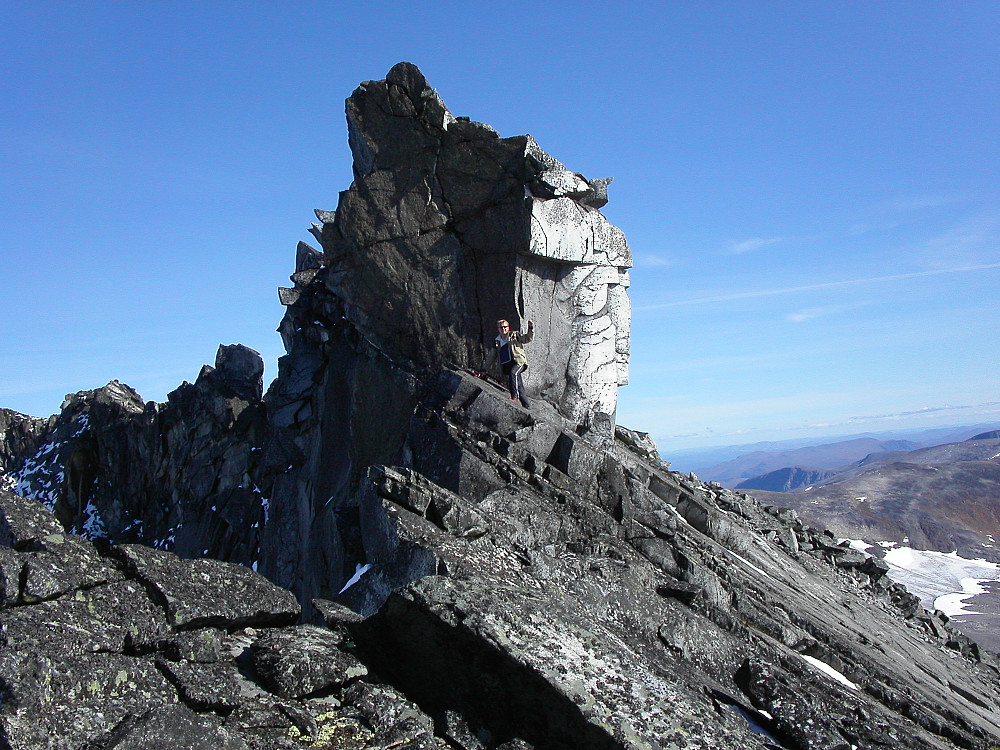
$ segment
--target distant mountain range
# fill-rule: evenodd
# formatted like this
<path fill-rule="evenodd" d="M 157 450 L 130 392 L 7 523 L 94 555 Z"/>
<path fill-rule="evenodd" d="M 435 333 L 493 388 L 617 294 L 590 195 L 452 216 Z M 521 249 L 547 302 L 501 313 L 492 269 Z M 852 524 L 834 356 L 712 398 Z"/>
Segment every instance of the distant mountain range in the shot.
<path fill-rule="evenodd" d="M 875 454 L 904 451 L 963 441 L 976 435 L 994 431 L 1000 433 L 1000 424 L 982 424 L 882 433 L 868 433 L 844 436 L 832 441 L 805 443 L 799 440 L 779 443 L 759 443 L 741 446 L 727 446 L 665 455 L 675 469 L 695 472 L 701 479 L 721 482 L 724 486 L 781 491 L 803 487 L 822 479 L 808 477 L 807 472 L 834 471 L 858 463 Z M 755 479 L 776 471 L 791 468 L 802 469 L 790 487 L 784 487 L 785 477 L 772 477 L 759 484 Z"/>
<path fill-rule="evenodd" d="M 857 438 L 827 444 L 777 452 L 752 452 L 721 464 L 703 469 L 698 472 L 699 477 L 720 482 L 724 485 L 742 487 L 745 481 L 782 469 L 796 467 L 808 470 L 832 470 L 853 464 L 872 454 L 890 451 L 905 451 L 920 448 L 918 444 L 904 440 L 879 441 L 873 438 Z"/>
<path fill-rule="evenodd" d="M 818 484 L 836 475 L 837 471 L 797 467 L 785 467 L 752 478 L 736 485 L 736 489 L 750 489 L 767 490 L 777 492 L 787 492 L 799 488 Z"/>
<path fill-rule="evenodd" d="M 828 528 L 842 538 L 904 542 L 915 548 L 958 552 L 963 558 L 983 557 L 1000 563 L 1000 552 L 993 541 L 1000 538 L 1000 431 L 987 431 L 965 441 L 906 451 L 885 451 L 871 455 L 824 477 L 816 476 L 806 489 L 792 492 L 754 491 L 756 497 L 766 503 L 795 509 L 806 522 L 821 528 Z M 744 483 L 770 484 L 774 486 L 808 476 L 805 470 L 787 467 Z"/>

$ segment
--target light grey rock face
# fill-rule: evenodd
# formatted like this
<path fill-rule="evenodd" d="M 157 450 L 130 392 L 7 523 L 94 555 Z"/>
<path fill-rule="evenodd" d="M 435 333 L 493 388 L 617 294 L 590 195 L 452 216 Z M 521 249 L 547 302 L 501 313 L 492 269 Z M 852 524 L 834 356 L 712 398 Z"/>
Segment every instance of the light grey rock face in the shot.
<path fill-rule="evenodd" d="M 546 200 L 533 197 L 531 201 L 531 233 L 528 250 L 533 255 L 569 264 L 567 271 L 547 284 L 536 278 L 528 268 L 522 272 L 518 283 L 524 297 L 543 309 L 546 302 L 557 307 L 563 321 L 568 321 L 567 362 L 557 360 L 555 368 L 565 367 L 566 386 L 560 406 L 562 413 L 580 423 L 586 423 L 593 414 L 614 415 L 618 386 L 628 384 L 628 372 L 631 308 L 627 292 L 630 283 L 628 269 L 632 264 L 630 252 L 623 233 L 609 223 L 597 210 L 567 197 L 558 197 Z"/>

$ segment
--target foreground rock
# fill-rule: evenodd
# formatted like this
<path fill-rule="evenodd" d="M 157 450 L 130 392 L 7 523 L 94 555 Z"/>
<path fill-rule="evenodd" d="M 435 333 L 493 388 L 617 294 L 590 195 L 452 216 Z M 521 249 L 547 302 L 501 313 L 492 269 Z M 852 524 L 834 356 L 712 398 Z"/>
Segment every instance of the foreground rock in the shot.
<path fill-rule="evenodd" d="M 515 733 L 535 747 L 751 747 L 764 740 L 783 747 L 988 747 L 1000 734 L 997 659 L 950 629 L 945 618 L 925 611 L 903 588 L 886 582 L 884 564 L 840 546 L 828 535 L 803 525 L 792 512 L 766 509 L 750 497 L 684 478 L 620 442 L 602 451 L 554 426 L 539 409 L 525 425 L 512 419 L 502 393 L 470 376 L 452 372 L 439 381 L 438 401 L 429 400 L 407 436 L 411 466 L 370 469 L 361 492 L 362 527 L 370 569 L 343 596 L 361 610 L 375 612 L 356 630 L 363 655 L 435 716 L 455 710 L 480 732 L 499 739 Z M 455 454 L 459 473 L 429 457 Z M 768 735 L 753 734 L 745 714 Z M 477 477 L 467 487 L 461 476 Z"/>
<path fill-rule="evenodd" d="M 247 568 L 211 560 L 182 560 L 170 553 L 130 546 L 97 548 L 81 538 L 61 534 L 41 536 L 27 535 L 0 551 L 4 580 L 24 582 L 36 556 L 43 551 L 59 564 L 52 565 L 53 593 L 44 601 L 27 591 L 25 583 L 7 590 L 0 614 L 0 745 L 18 750 L 45 748 L 157 748 L 238 750 L 303 747 L 441 747 L 433 737 L 431 720 L 393 688 L 373 682 L 358 684 L 368 671 L 353 653 L 353 645 L 330 630 L 306 630 L 292 625 L 299 613 L 293 596 Z M 0 491 L 0 521 L 16 527 L 20 518 L 44 516 L 35 502 Z M 84 579 L 73 571 L 83 549 L 112 572 L 104 580 Z M 372 711 L 370 695 L 381 695 L 382 710 Z M 419 718 L 420 732 L 413 731 L 412 716 Z"/>

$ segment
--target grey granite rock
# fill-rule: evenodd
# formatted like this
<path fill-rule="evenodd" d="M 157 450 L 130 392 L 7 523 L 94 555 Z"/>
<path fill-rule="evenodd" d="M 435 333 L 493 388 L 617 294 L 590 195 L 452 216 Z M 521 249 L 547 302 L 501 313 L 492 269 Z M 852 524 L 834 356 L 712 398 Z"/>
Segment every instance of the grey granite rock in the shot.
<path fill-rule="evenodd" d="M 22 571 L 24 567 L 24 554 L 4 546 L 0 546 L 0 606 L 8 606 L 20 600 Z"/>
<path fill-rule="evenodd" d="M 3 706 L 0 710 L 0 737 L 16 750 L 76 747 L 111 730 L 128 716 L 177 701 L 176 692 L 148 660 L 109 653 L 77 654 L 27 648 L 12 651 L 9 647 L 0 652 L 0 682 L 3 686 Z"/>
<path fill-rule="evenodd" d="M 26 501 L 0 488 L 0 545 L 21 549 L 28 548 L 34 541 L 50 535 L 62 533 L 64 529 L 46 508 L 36 501 Z"/>
<path fill-rule="evenodd" d="M 123 581 L 72 591 L 57 599 L 11 609 L 2 615 L 2 639 L 7 647 L 22 648 L 29 644 L 49 650 L 57 649 L 62 653 L 125 652 L 148 651 L 169 630 L 163 610 L 151 602 L 144 588 L 134 581 Z"/>
<path fill-rule="evenodd" d="M 171 705 L 154 708 L 140 715 L 131 715 L 106 736 L 87 745 L 83 750 L 160 750 L 168 746 L 172 750 L 247 750 L 247 744 L 223 728 L 217 718 L 198 714 L 183 705 Z"/>
<path fill-rule="evenodd" d="M 211 711 L 224 715 L 251 699 L 261 695 L 265 692 L 241 675 L 234 662 L 226 661 L 219 661 L 204 663 L 158 659 L 156 663 L 158 668 L 177 689 L 180 700 L 189 707 L 200 712 Z"/>
<path fill-rule="evenodd" d="M 183 661 L 202 663 L 213 663 L 219 661 L 223 654 L 223 644 L 225 631 L 215 628 L 208 627 L 190 631 L 183 631 L 161 639 L 156 642 L 157 649 L 163 652 L 166 658 L 175 661 Z"/>
<path fill-rule="evenodd" d="M 210 559 L 183 560 L 170 553 L 135 545 L 122 545 L 111 550 L 112 554 L 124 564 L 128 573 L 147 586 L 159 602 L 165 606 L 169 624 L 178 629 L 209 627 L 236 628 L 250 626 L 267 626 L 289 624 L 296 620 L 300 612 L 299 604 L 290 593 L 277 587 L 259 574 L 245 567 Z M 219 598 L 219 591 L 227 591 L 227 597 Z"/>
<path fill-rule="evenodd" d="M 21 601 L 29 603 L 50 599 L 78 588 L 87 588 L 105 583 L 121 580 L 123 576 L 116 567 L 98 555 L 93 544 L 86 540 L 63 533 L 55 533 L 35 540 L 30 551 L 23 556 L 24 567 L 22 573 Z"/>
<path fill-rule="evenodd" d="M 370 714 L 370 701 L 359 708 L 348 703 L 343 688 L 366 676 L 367 670 L 348 649 L 348 627 L 361 621 L 331 601 L 322 606 L 339 625 L 335 631 L 309 626 L 268 630 L 264 635 L 243 624 L 291 622 L 298 607 L 290 593 L 280 591 L 252 571 L 216 561 L 181 560 L 171 553 L 133 546 L 106 549 L 64 533 L 34 540 L 35 553 L 0 547 L 5 578 L 42 553 L 51 559 L 51 580 L 63 595 L 41 601 L 10 596 L 0 611 L 0 745 L 13 748 L 102 748 L 203 747 L 271 749 L 301 747 L 303 741 L 347 747 L 441 747 L 428 728 L 433 723 L 395 690 L 368 687 L 384 698 L 377 704 L 382 715 Z M 30 502 L 11 495 L 7 507 L 13 514 L 38 510 Z M 89 578 L 85 571 L 95 569 L 95 559 L 115 574 L 102 583 Z M 415 713 L 423 717 L 419 729 L 391 718 Z M 301 700 L 298 696 L 318 691 L 325 696 Z M 228 631 L 206 625 L 212 622 L 228 627 Z M 374 745 L 376 734 L 389 739 Z"/>
<path fill-rule="evenodd" d="M 546 155 L 529 137 L 502 138 L 486 125 L 453 118 L 414 65 L 400 63 L 381 81 L 365 82 L 347 102 L 350 142 L 355 159 L 356 184 L 341 195 L 340 206 L 322 232 L 327 267 L 315 280 L 345 304 L 344 317 L 392 360 L 424 372 L 437 372 L 446 362 L 476 368 L 490 353 L 496 318 L 535 319 L 538 344 L 532 347 L 533 364 L 527 382 L 571 418 L 590 425 L 589 413 L 614 414 L 617 386 L 627 382 L 629 307 L 626 293 L 631 257 L 623 236 L 593 207 L 606 198 L 606 180 L 591 184 Z"/>
<path fill-rule="evenodd" d="M 333 632 L 310 625 L 302 625 L 297 627 L 271 632 L 254 642 L 251 647 L 254 667 L 257 673 L 275 694 L 288 698 L 300 698 L 318 691 L 341 686 L 345 683 L 367 674 L 367 668 L 354 657 L 340 649 L 341 638 Z"/>

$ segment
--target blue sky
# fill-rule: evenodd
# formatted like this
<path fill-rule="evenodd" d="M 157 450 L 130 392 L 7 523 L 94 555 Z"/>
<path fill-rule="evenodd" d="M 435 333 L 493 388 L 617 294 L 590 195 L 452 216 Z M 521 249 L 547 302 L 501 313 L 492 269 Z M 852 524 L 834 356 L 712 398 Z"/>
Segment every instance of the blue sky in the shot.
<path fill-rule="evenodd" d="M 380 78 L 400 59 L 417 63 L 454 113 L 492 124 L 505 136 L 530 132 L 547 152 L 589 177 L 614 176 L 605 215 L 626 232 L 634 253 L 632 383 L 620 391 L 619 422 L 654 434 L 662 449 L 1000 419 L 1000 304 L 1000 5 L 994 2 L 346 3 L 258 2 L 13 2 L 0 5 L 0 240 L 6 292 L 0 299 L 0 405 L 40 416 L 56 412 L 64 394 L 120 379 L 155 401 L 213 360 L 218 343 L 242 342 L 262 352 L 271 378 L 281 351 L 276 287 L 285 284 L 315 208 L 332 209 L 352 178 L 342 102 L 361 81 Z"/>

